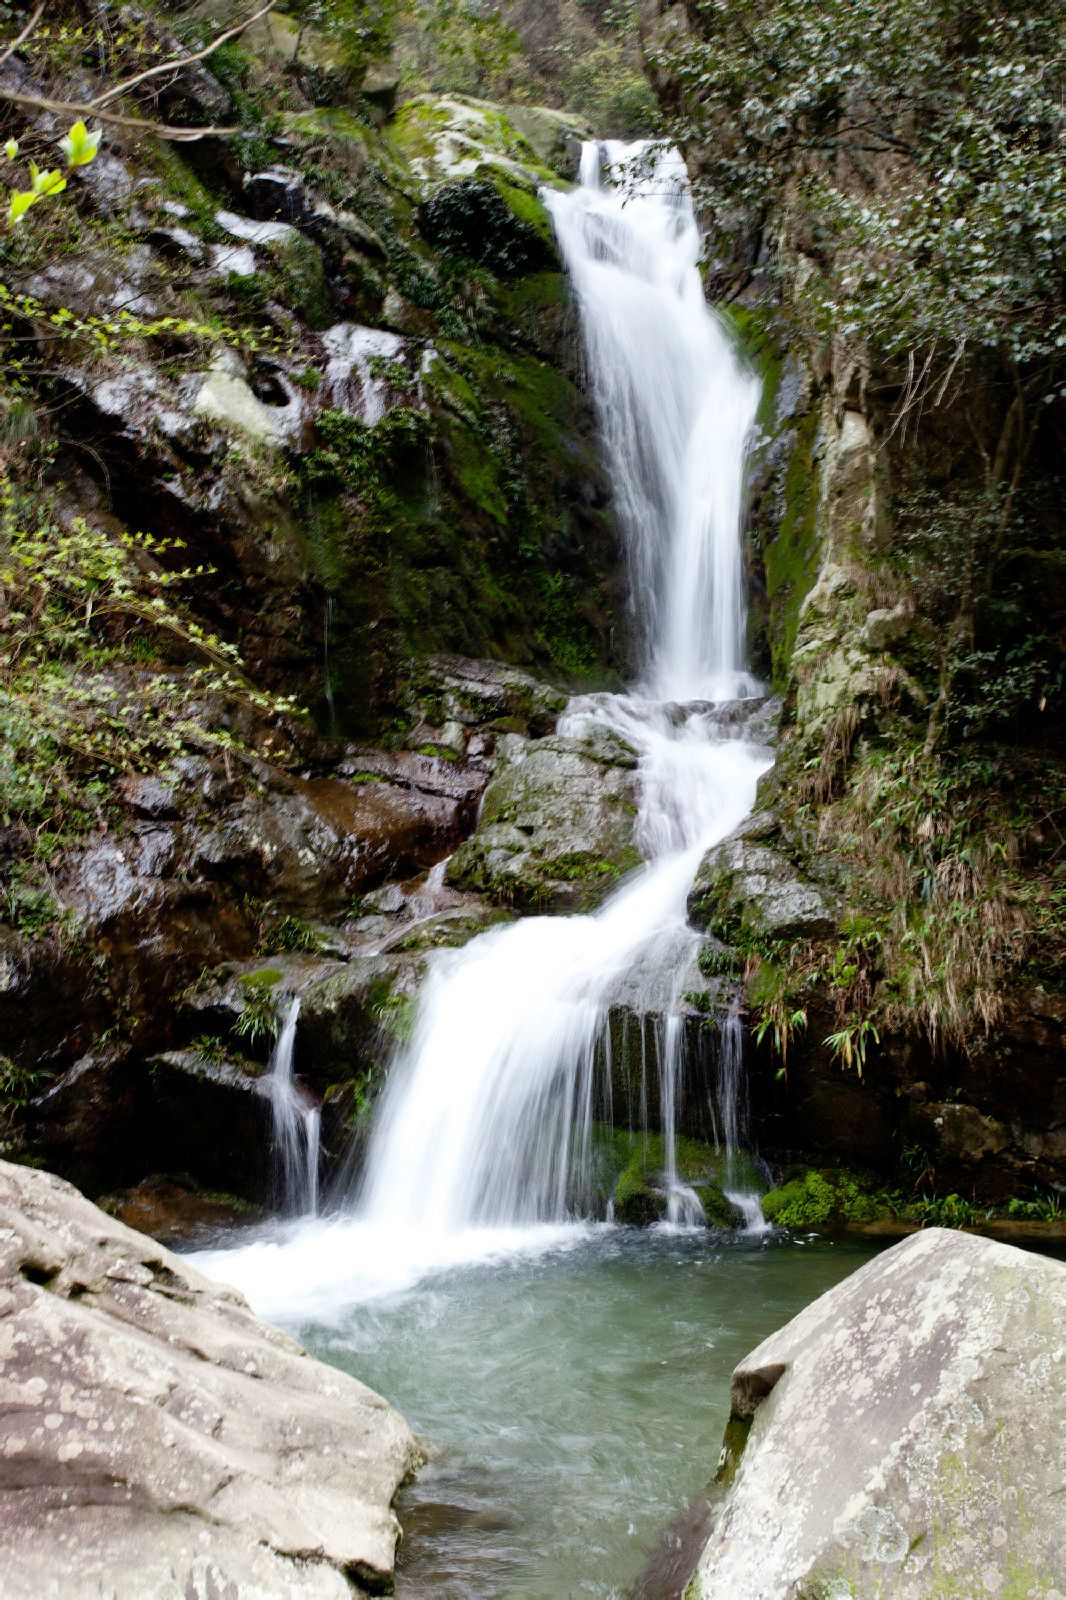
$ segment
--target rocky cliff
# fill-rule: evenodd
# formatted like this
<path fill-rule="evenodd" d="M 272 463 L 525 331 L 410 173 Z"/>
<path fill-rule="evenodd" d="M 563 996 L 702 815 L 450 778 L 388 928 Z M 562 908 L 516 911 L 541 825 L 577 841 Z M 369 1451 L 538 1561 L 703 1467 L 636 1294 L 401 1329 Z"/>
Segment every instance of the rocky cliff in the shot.
<path fill-rule="evenodd" d="M 0 241 L 11 357 L 4 370 L 0 705 L 2 1139 L 101 1194 L 160 1174 L 257 1205 L 272 1198 L 262 1076 L 286 995 L 304 995 L 300 1071 L 324 1101 L 328 1151 L 338 1155 L 361 1122 L 433 953 L 514 912 L 592 907 L 634 862 L 633 754 L 615 741 L 558 739 L 553 724 L 570 688 L 617 683 L 628 661 L 623 585 L 566 285 L 538 189 L 570 177 L 581 116 L 528 103 L 532 84 L 575 106 L 581 54 L 615 26 L 556 6 L 567 72 L 549 72 L 544 17 L 511 7 L 533 77 L 491 70 L 465 33 L 466 87 L 515 95 L 504 104 L 445 89 L 440 43 L 275 12 L 216 48 L 206 14 L 121 12 L 122 28 L 32 33 L 0 68 L 14 164 L 52 159 L 65 105 L 87 105 L 143 72 L 94 152 Z M 1050 1215 L 1063 1174 L 1061 891 L 1057 828 L 1063 761 L 1055 725 L 1061 572 L 1047 513 L 1055 408 L 1034 411 L 993 362 L 964 362 L 917 397 L 905 363 L 825 318 L 843 250 L 812 213 L 798 177 L 758 176 L 749 207 L 714 205 L 708 182 L 742 144 L 739 132 L 711 146 L 687 72 L 711 15 L 677 5 L 645 12 L 645 58 L 707 202 L 708 286 L 764 376 L 748 531 L 753 659 L 775 694 L 753 712 L 780 743 L 755 816 L 704 861 L 689 907 L 707 942 L 683 994 L 692 1061 L 713 1070 L 717 1006 L 743 984 L 757 1140 L 790 1184 L 774 1204 L 795 1224 L 870 1220 L 872 1210 L 972 1220 L 991 1203 Z M 612 1017 L 623 1105 L 642 1096 L 626 1059 L 654 1060 L 657 1000 L 633 991 Z M 1001 503 L 999 448 L 1034 488 Z M 651 127 L 646 99 L 630 116 L 612 103 L 610 132 Z M 842 164 L 844 190 L 888 181 Z"/>
<path fill-rule="evenodd" d="M 1054 463 L 1062 438 L 1051 295 L 1037 268 L 1051 214 L 1040 186 L 1058 115 L 1039 98 L 1048 13 L 1037 7 L 1024 41 L 982 6 L 956 54 L 937 20 L 897 3 L 888 17 L 831 6 L 801 30 L 787 8 L 770 3 L 737 8 L 652 4 L 644 9 L 645 58 L 705 199 L 709 287 L 743 336 L 765 379 L 750 509 L 753 651 L 784 700 L 777 763 L 761 788 L 757 815 L 705 861 L 692 900 L 692 915 L 736 950 L 751 1017 L 763 1143 L 787 1162 L 804 1151 L 877 1169 L 912 1192 L 954 1191 L 971 1201 L 1030 1196 L 1034 1207 L 1064 1180 L 1066 1102 L 1060 834 L 1064 763 L 1058 702 L 1063 617 L 1061 523 L 1055 511 Z M 984 194 L 1010 170 L 1014 228 L 999 233 L 978 206 L 951 194 Z M 941 147 L 955 116 L 970 122 L 975 150 L 951 172 Z M 1033 128 L 1046 118 L 1047 147 L 1032 139 L 1008 170 L 1004 153 L 1017 133 L 1020 95 Z M 1012 72 L 1015 98 L 1004 104 L 977 87 Z M 950 237 L 964 228 L 973 248 L 966 262 L 950 258 Z M 926 232 L 909 257 L 900 247 L 921 215 Z M 999 252 L 998 278 L 979 267 L 985 248 Z"/>
<path fill-rule="evenodd" d="M 260 1195 L 269 1178 L 232 1170 L 259 1127 L 262 1099 L 251 1092 L 276 1022 L 264 981 L 239 990 L 263 1016 L 228 1042 L 193 991 L 223 960 L 265 970 L 270 952 L 349 954 L 343 930 L 378 884 L 426 871 L 468 833 L 500 739 L 548 733 L 564 696 L 520 672 L 427 663 L 434 651 L 459 649 L 532 667 L 561 685 L 602 684 L 624 665 L 626 644 L 608 492 L 597 459 L 568 294 L 538 188 L 567 181 L 581 124 L 572 114 L 443 95 L 397 96 L 376 44 L 339 20 L 315 31 L 276 13 L 193 61 L 212 36 L 196 13 L 163 19 L 128 10 L 121 30 L 33 32 L 1 67 L 17 164 L 53 150 L 59 104 L 115 100 L 115 86 L 146 72 L 87 161 L 0 244 L 12 357 L 4 371 L 4 500 L 0 777 L 5 1133 L 97 1191 L 161 1170 Z M 454 919 L 442 939 L 466 937 L 483 913 L 454 892 L 441 902 Z M 227 1106 L 219 1149 L 209 1154 L 209 1106 Z"/>

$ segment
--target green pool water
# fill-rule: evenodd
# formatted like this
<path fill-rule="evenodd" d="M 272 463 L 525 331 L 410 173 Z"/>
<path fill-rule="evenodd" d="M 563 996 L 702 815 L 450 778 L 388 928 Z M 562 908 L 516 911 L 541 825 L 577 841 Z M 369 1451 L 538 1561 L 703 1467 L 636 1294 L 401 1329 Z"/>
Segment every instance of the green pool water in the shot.
<path fill-rule="evenodd" d="M 399 1505 L 404 1531 L 397 1595 L 450 1600 L 553 1600 L 624 1595 L 668 1521 L 713 1476 L 727 1419 L 730 1370 L 755 1344 L 876 1253 L 873 1247 L 851 1242 L 807 1241 L 600 1228 L 537 1256 L 518 1256 L 451 1269 L 402 1291 L 331 1312 L 329 1325 L 304 1318 L 286 1323 L 316 1354 L 365 1380 L 399 1407 L 436 1453 Z"/>

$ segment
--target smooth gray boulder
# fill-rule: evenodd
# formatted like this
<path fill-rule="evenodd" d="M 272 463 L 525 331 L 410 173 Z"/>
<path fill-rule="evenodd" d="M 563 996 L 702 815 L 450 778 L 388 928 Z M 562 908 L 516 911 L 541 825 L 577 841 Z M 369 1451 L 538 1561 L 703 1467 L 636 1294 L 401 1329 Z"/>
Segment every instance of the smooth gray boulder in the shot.
<path fill-rule="evenodd" d="M 107 1216 L 66 1183 L 46 1173 L 0 1161 L 0 1590 L 7 1600 L 329 1600 L 391 1591 L 398 1526 L 390 1502 L 419 1459 L 414 1438 L 400 1414 L 355 1379 L 314 1360 L 286 1335 L 256 1320 L 240 1295 L 205 1278 L 186 1261 Z"/>
<path fill-rule="evenodd" d="M 752 1419 L 737 1474 L 688 1592 L 689 1600 L 764 1600 L 1061 1600 L 1066 1578 L 1062 1443 L 1066 1421 L 1066 1265 L 960 1232 L 930 1228 L 901 1242 L 829 1291 L 756 1349 L 732 1374 L 733 1427 Z"/>

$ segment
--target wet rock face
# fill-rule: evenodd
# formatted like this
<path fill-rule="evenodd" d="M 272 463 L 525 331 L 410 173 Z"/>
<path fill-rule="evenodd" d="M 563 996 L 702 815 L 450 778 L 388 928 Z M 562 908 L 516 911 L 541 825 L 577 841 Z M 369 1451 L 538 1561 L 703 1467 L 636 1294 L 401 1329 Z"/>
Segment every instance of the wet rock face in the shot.
<path fill-rule="evenodd" d="M 755 1350 L 733 1373 L 733 1417 L 751 1420 L 751 1429 L 729 1497 L 701 1558 L 693 1593 L 709 1600 L 788 1600 L 849 1595 L 859 1600 L 924 1600 L 931 1595 L 1055 1595 L 1062 1572 L 1061 1442 L 1066 1406 L 1059 1367 L 1066 1300 L 1066 1270 L 1061 1263 L 972 1236 L 932 1229 L 907 1239 L 834 1288 Z"/>
<path fill-rule="evenodd" d="M 57 1594 L 76 1600 L 105 1593 L 122 1600 L 174 1593 L 189 1596 L 283 1594 L 295 1600 L 330 1600 L 391 1590 L 397 1529 L 391 1498 L 417 1462 L 416 1442 L 400 1415 L 352 1377 L 317 1363 L 284 1334 L 257 1321 L 238 1293 L 204 1279 L 189 1263 L 105 1215 L 64 1182 L 47 1174 L 0 1162 L 0 1398 L 5 1416 L 5 1448 L 0 1457 L 0 1561 L 9 1600 Z"/>
<path fill-rule="evenodd" d="M 597 745 L 556 735 L 515 751 L 515 758 L 500 771 L 486 790 L 477 833 L 454 854 L 446 875 L 450 883 L 484 892 L 498 902 L 533 910 L 568 912 L 590 909 L 601 901 L 624 874 L 641 864 L 635 837 L 637 814 L 636 757 L 620 740 L 602 739 Z"/>
<path fill-rule="evenodd" d="M 725 937 L 742 933 L 755 938 L 819 938 L 835 932 L 836 920 L 830 898 L 822 888 L 805 879 L 777 842 L 777 820 L 772 813 L 759 811 L 750 816 L 728 837 L 710 849 L 701 862 L 688 897 L 689 918 L 696 927 L 717 927 Z"/>
<path fill-rule="evenodd" d="M 490 734 L 517 733 L 538 738 L 554 731 L 557 718 L 567 704 L 567 694 L 517 668 L 503 663 L 442 654 L 424 658 L 412 668 L 408 694 L 408 709 L 420 725 L 442 727 L 451 724 L 484 730 Z"/>

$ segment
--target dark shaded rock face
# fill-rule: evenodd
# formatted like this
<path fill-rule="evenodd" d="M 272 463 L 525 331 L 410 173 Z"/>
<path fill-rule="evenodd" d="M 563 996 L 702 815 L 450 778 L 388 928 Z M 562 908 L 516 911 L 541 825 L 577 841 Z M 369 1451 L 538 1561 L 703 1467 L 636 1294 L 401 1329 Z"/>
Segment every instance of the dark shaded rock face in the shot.
<path fill-rule="evenodd" d="M 5 1413 L 5 1448 L 0 1461 L 0 1550 L 5 1596 L 20 1600 L 52 1592 L 80 1600 L 104 1593 L 126 1600 L 171 1592 L 192 1595 L 284 1593 L 296 1600 L 344 1600 L 354 1593 L 391 1591 L 398 1526 L 390 1502 L 420 1458 L 413 1436 L 398 1413 L 353 1378 L 315 1362 L 286 1335 L 255 1320 L 241 1296 L 204 1278 L 191 1264 L 109 1217 L 57 1178 L 0 1161 L 0 1387 Z"/>
<path fill-rule="evenodd" d="M 461 834 L 464 800 L 373 777 L 359 784 L 331 777 L 302 781 L 260 764 L 255 770 L 256 791 L 226 798 L 227 780 L 205 763 L 185 784 L 139 784 L 130 790 L 137 809 L 183 809 L 183 820 L 143 822 L 68 854 L 56 878 L 56 891 L 69 919 L 69 932 L 41 950 L 9 936 L 0 1012 L 11 1054 L 28 1062 L 58 1060 L 76 1053 L 92 1029 L 94 974 L 103 974 L 106 987 L 101 1006 L 131 1011 L 139 1036 L 152 1037 L 159 1005 L 201 971 L 221 960 L 251 954 L 257 938 L 255 904 L 269 903 L 277 914 L 330 920 L 350 905 L 354 896 L 390 876 L 425 868 L 444 855 Z"/>

